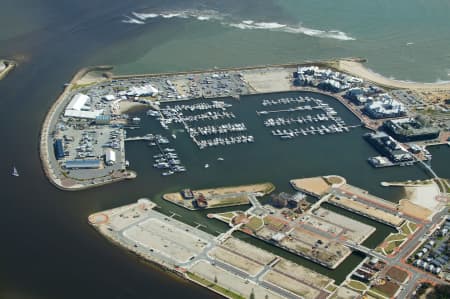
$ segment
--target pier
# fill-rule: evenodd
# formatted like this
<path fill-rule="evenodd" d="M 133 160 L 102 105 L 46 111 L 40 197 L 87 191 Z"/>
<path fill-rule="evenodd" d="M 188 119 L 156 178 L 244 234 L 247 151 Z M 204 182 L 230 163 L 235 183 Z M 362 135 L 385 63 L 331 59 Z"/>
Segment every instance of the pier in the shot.
<path fill-rule="evenodd" d="M 203 149 L 207 147 L 218 146 L 225 146 L 242 143 L 250 143 L 254 142 L 254 138 L 251 134 L 246 134 L 247 128 L 245 122 L 218 124 L 212 124 L 200 126 L 191 125 L 196 122 L 211 121 L 213 122 L 226 119 L 233 119 L 236 117 L 233 112 L 226 111 L 233 105 L 220 101 L 213 101 L 210 103 L 204 102 L 192 104 L 187 104 L 161 107 L 158 113 L 150 111 L 146 115 L 157 117 L 161 125 L 165 129 L 169 129 L 168 124 L 180 124 L 189 135 L 193 143 L 197 145 L 199 149 Z M 192 114 L 192 113 L 200 110 L 203 113 Z M 221 110 L 219 111 L 209 111 L 211 110 Z"/>
<path fill-rule="evenodd" d="M 361 126 L 362 125 L 346 125 L 342 118 L 337 116 L 337 112 L 326 103 L 319 99 L 306 96 L 300 96 L 296 97 L 290 97 L 271 100 L 265 99 L 261 102 L 263 106 L 280 105 L 285 105 L 295 103 L 308 103 L 308 105 L 300 106 L 277 110 L 257 111 L 257 115 L 261 117 L 270 114 L 278 114 L 278 117 L 264 119 L 264 127 L 285 127 L 287 128 L 272 130 L 271 132 L 273 136 L 278 136 L 282 139 L 291 139 L 295 137 L 319 134 L 320 135 L 348 132 L 353 128 Z M 319 110 L 322 112 L 314 115 L 293 115 L 291 114 L 287 117 L 279 115 L 281 113 L 291 113 L 299 111 L 311 111 L 313 110 Z M 324 125 L 306 126 L 312 123 L 324 123 Z M 291 127 L 295 125 L 300 127 Z"/>

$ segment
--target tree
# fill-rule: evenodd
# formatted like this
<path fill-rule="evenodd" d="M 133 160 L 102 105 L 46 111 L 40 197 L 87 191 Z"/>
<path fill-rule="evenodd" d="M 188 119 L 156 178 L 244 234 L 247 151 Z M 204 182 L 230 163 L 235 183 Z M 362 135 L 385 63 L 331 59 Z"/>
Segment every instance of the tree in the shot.
<path fill-rule="evenodd" d="M 251 299 L 255 299 L 254 289 L 252 287 L 252 290 L 249 298 Z"/>

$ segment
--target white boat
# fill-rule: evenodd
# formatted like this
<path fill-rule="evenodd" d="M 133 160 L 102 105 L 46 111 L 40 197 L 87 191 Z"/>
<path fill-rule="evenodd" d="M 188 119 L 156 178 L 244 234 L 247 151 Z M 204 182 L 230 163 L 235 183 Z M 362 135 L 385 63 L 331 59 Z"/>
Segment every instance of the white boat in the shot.
<path fill-rule="evenodd" d="M 173 134 L 171 135 L 173 139 L 176 139 L 176 136 L 177 135 Z"/>
<path fill-rule="evenodd" d="M 18 177 L 19 175 L 19 174 L 15 166 L 13 168 L 12 176 L 14 176 Z"/>
<path fill-rule="evenodd" d="M 219 161 L 224 161 L 224 158 L 220 157 L 216 159 Z"/>
<path fill-rule="evenodd" d="M 209 164 L 205 164 L 204 167 L 205 168 L 209 168 Z"/>

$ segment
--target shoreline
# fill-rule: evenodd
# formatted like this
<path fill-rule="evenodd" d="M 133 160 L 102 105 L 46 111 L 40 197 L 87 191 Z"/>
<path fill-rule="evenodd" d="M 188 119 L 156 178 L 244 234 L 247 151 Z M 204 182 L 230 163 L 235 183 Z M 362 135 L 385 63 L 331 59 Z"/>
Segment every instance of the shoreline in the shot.
<path fill-rule="evenodd" d="M 354 75 L 383 87 L 402 89 L 412 89 L 424 91 L 429 90 L 450 89 L 450 82 L 425 82 L 405 81 L 394 79 L 389 78 L 366 67 L 363 63 L 356 61 L 344 59 L 339 59 L 337 69 L 343 72 L 348 73 Z"/>
<path fill-rule="evenodd" d="M 133 178 L 137 175 L 135 172 L 127 171 L 131 177 L 122 177 L 111 180 L 90 185 L 74 185 L 70 187 L 64 186 L 60 181 L 60 179 L 55 176 L 54 171 L 50 164 L 49 154 L 50 149 L 48 141 L 50 125 L 53 120 L 57 109 L 64 105 L 67 100 L 66 96 L 72 89 L 80 79 L 84 77 L 88 73 L 94 71 L 107 71 L 112 69 L 112 66 L 92 66 L 80 69 L 65 86 L 62 93 L 58 97 L 54 103 L 50 107 L 42 123 L 39 139 L 39 155 L 43 171 L 49 182 L 58 189 L 64 191 L 77 191 L 84 190 L 100 186 Z"/>
<path fill-rule="evenodd" d="M 283 284 L 279 285 L 273 281 L 262 278 L 271 273 L 279 273 L 280 269 L 276 268 L 276 264 L 289 261 L 273 253 L 242 241 L 226 234 L 221 237 L 215 237 L 209 233 L 203 232 L 196 228 L 171 218 L 154 210 L 158 206 L 147 199 L 139 199 L 137 202 L 91 214 L 88 218 L 88 223 L 97 233 L 122 250 L 132 255 L 147 266 L 155 267 L 165 272 L 173 278 L 179 278 L 184 281 L 198 285 L 226 298 L 248 298 L 244 294 L 250 293 L 250 288 L 255 291 L 257 298 L 263 298 L 262 294 L 270 295 L 270 298 L 301 298 L 300 294 L 295 291 L 304 290 L 314 292 L 314 295 L 307 298 L 326 298 L 322 295 L 331 295 L 329 291 L 313 285 L 311 278 L 304 278 L 310 273 L 327 285 L 334 283 L 333 279 L 296 263 L 292 264 L 293 270 L 302 271 L 295 277 L 281 273 L 284 277 L 291 278 L 299 283 L 298 289 L 294 290 Z M 249 258 L 245 253 L 249 250 L 257 250 L 256 255 L 261 258 L 253 270 L 241 262 L 230 263 L 228 258 L 236 254 L 252 262 L 255 258 Z M 186 240 L 186 236 L 190 238 L 198 239 L 199 251 L 187 248 L 187 255 L 183 249 L 178 247 L 177 243 Z M 156 237 L 150 241 L 137 234 L 143 230 L 132 231 L 139 227 L 146 226 L 154 228 Z M 206 270 L 218 271 L 215 275 L 219 276 L 219 282 L 205 274 Z M 213 253 L 224 248 L 228 251 L 227 256 L 217 256 Z M 178 229 L 182 230 L 183 235 L 176 235 L 171 232 Z M 161 247 L 167 248 L 168 253 L 161 253 Z M 163 231 L 168 231 L 164 238 L 159 237 Z M 237 254 L 234 250 L 241 250 Z M 232 244 L 227 245 L 228 240 Z M 271 283 L 272 287 L 266 285 Z"/>
<path fill-rule="evenodd" d="M 388 86 L 395 87 L 404 86 L 420 88 L 434 89 L 444 87 L 450 89 L 450 83 L 406 83 L 389 79 L 375 73 L 364 67 L 362 63 L 367 60 L 359 58 L 345 58 L 340 59 L 317 61 L 307 61 L 296 63 L 251 66 L 222 68 L 165 73 L 137 74 L 123 75 L 115 75 L 111 73 L 113 66 L 93 66 L 83 68 L 76 73 L 50 108 L 47 113 L 43 122 L 40 137 L 40 157 L 44 172 L 47 177 L 52 184 L 59 189 L 70 191 L 82 190 L 132 178 L 137 175 L 127 170 L 126 176 L 112 179 L 99 183 L 93 183 L 89 185 L 79 183 L 75 183 L 71 186 L 64 186 L 63 182 L 55 174 L 49 159 L 51 152 L 49 141 L 50 126 L 57 116 L 56 111 L 61 109 L 64 104 L 69 100 L 67 97 L 70 92 L 80 84 L 83 79 L 91 85 L 100 82 L 120 79 L 143 78 L 213 73 L 218 72 L 237 72 L 244 71 L 255 72 L 262 70 L 260 77 L 272 72 L 278 76 L 282 73 L 288 74 L 299 66 L 313 66 L 326 67 L 341 72 L 360 77 L 381 86 Z M 248 92 L 242 94 L 242 96 L 287 92 L 306 91 L 325 95 L 333 98 L 343 105 L 356 117 L 360 120 L 362 125 L 366 128 L 373 131 L 377 128 L 378 122 L 369 120 L 360 113 L 350 104 L 339 95 L 313 88 L 309 88 L 279 85 L 270 86 L 265 89 L 255 88 L 252 84 L 257 84 L 260 82 L 246 82 L 250 88 Z M 147 105 L 138 103 L 128 102 L 124 105 L 122 113 L 144 109 Z M 284 84 L 289 81 L 287 77 L 277 77 L 274 79 L 285 80 Z M 172 102 L 188 100 L 191 99 L 179 99 L 175 100 L 169 100 L 166 102 Z M 205 99 L 215 99 L 215 97 L 205 97 Z M 91 82 L 89 79 L 98 79 Z M 103 76 L 98 76 L 101 71 Z M 128 174 L 133 174 L 130 178 Z M 97 72 L 97 74 L 88 74 Z"/>

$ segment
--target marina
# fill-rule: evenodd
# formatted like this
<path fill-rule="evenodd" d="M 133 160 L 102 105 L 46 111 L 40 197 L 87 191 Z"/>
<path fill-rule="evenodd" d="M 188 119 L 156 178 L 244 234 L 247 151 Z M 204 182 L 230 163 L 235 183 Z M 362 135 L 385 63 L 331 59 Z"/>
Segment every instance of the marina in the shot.
<path fill-rule="evenodd" d="M 224 120 L 237 118 L 235 113 L 226 111 L 233 105 L 222 101 L 211 101 L 211 103 L 204 102 L 191 104 L 167 105 L 160 107 L 158 111 L 152 110 L 147 111 L 147 115 L 156 118 L 160 123 L 161 127 L 167 130 L 169 129 L 169 124 L 177 124 L 182 126 L 183 131 L 187 132 L 192 141 L 197 145 L 199 149 L 216 146 L 225 146 L 243 143 L 251 143 L 255 141 L 254 135 L 246 134 L 247 130 L 246 124 L 242 122 L 236 123 L 219 123 Z M 208 125 L 204 125 L 194 126 L 198 122 L 203 124 L 208 123 Z"/>
<path fill-rule="evenodd" d="M 137 105 L 143 109 L 130 110 L 110 118 L 95 116 L 95 122 L 64 119 L 74 130 L 86 130 L 88 134 L 82 134 L 81 139 L 67 140 L 77 144 L 84 151 L 90 151 L 89 144 L 107 144 L 105 156 L 97 156 L 100 164 L 95 164 L 88 159 L 76 162 L 76 167 L 103 169 L 103 165 L 110 166 L 114 156 L 109 149 L 125 152 L 125 141 L 145 140 L 150 147 L 142 147 L 142 143 L 127 141 L 127 153 L 146 152 L 139 160 L 127 157 L 133 167 L 145 176 L 143 180 L 148 182 L 148 178 L 170 190 L 176 183 L 183 188 L 189 182 L 195 181 L 193 186 L 214 181 L 216 174 L 222 173 L 225 180 L 247 180 L 269 174 L 279 180 L 288 174 L 297 172 L 300 166 L 304 174 L 307 166 L 316 173 L 320 168 L 329 169 L 340 163 L 352 164 L 364 151 L 349 156 L 347 141 L 356 137 L 350 128 L 355 128 L 356 135 L 360 137 L 364 131 L 347 109 L 334 97 L 327 94 L 305 91 L 233 96 L 213 102 L 202 97 L 188 99 L 176 97 L 162 102 L 153 87 L 154 81 L 150 79 L 142 86 L 130 87 L 123 97 L 128 106 Z M 258 194 L 238 194 L 215 198 L 206 194 L 192 200 L 183 200 L 183 206 L 198 209 L 221 207 L 238 204 L 246 205 L 250 202 L 252 206 L 245 217 L 238 216 L 231 230 L 217 240 L 224 240 L 235 230 L 247 227 L 253 230 L 258 239 L 279 250 L 292 253 L 304 263 L 312 262 L 337 272 L 360 259 L 359 253 L 380 256 L 370 247 L 358 243 L 364 242 L 375 242 L 371 235 L 377 240 L 384 234 L 367 227 L 361 232 L 346 232 L 334 224 L 306 214 L 302 217 L 295 215 L 304 213 L 303 208 L 312 205 L 303 201 L 303 196 L 299 197 L 294 214 L 284 210 L 279 216 L 275 210 L 265 210 L 257 198 Z M 359 201 L 353 205 L 335 205 L 364 217 L 362 221 L 377 220 L 369 225 L 374 227 L 383 223 L 396 227 L 399 219 L 382 207 L 378 210 L 364 213 L 364 204 Z M 114 111 L 115 104 L 98 103 L 99 94 L 88 93 L 94 101 L 85 101 L 82 106 L 76 103 L 65 108 L 75 115 L 90 116 L 96 112 L 95 108 L 110 108 Z M 312 152 L 322 148 L 329 154 L 330 144 L 335 152 L 342 153 L 326 160 L 325 164 L 292 163 L 291 161 L 310 159 Z M 148 241 L 136 234 L 141 228 L 153 232 L 158 223 L 142 223 L 139 228 L 131 229 L 125 237 L 138 241 L 132 246 L 137 248 Z M 300 135 L 328 135 L 327 139 L 310 137 L 305 145 L 301 140 L 286 143 L 273 141 L 273 135 L 280 136 L 280 139 L 292 139 Z M 194 222 L 194 227 L 205 226 L 205 230 L 210 232 L 209 222 L 185 215 L 182 222 Z M 267 153 L 262 150 L 275 147 L 282 153 L 267 160 Z M 194 275 L 199 275 L 205 280 L 204 265 L 191 267 Z M 170 219 L 180 211 L 164 203 L 164 210 L 169 209 Z M 263 100 L 274 100 L 265 106 L 283 105 L 260 111 Z M 215 151 L 214 147 L 240 144 L 248 145 Z M 190 174 L 177 181 L 175 173 L 186 171 L 189 166 Z M 172 80 L 166 87 L 175 92 L 179 92 Z M 113 140 L 106 143 L 99 136 L 110 136 Z M 149 156 L 153 158 L 152 168 L 146 163 Z M 277 281 L 276 275 L 271 275 L 266 281 Z M 332 76 L 342 80 L 346 78 L 333 72 Z M 178 152 L 182 154 L 186 166 L 182 165 Z M 345 150 L 338 150 L 338 144 L 345 144 Z M 74 94 L 75 98 L 86 99 L 82 94 Z M 345 199 L 344 195 L 335 195 L 336 200 Z M 129 165 L 126 159 L 123 164 L 121 155 L 119 165 Z M 332 214 L 320 211 L 321 218 Z M 55 154 L 59 154 L 59 148 L 55 142 Z M 199 149 L 210 148 L 199 155 Z M 253 148 L 249 152 L 237 148 Z M 168 177 L 161 180 L 154 177 L 155 173 L 159 177 Z M 221 278 L 226 277 L 226 272 L 220 272 Z M 71 174 L 79 170 L 72 166 Z M 261 218 L 265 225 L 260 231 Z M 299 155 L 297 144 L 303 149 Z M 385 221 L 379 221 L 381 217 L 390 218 Z M 65 127 L 59 126 L 59 131 L 65 131 Z M 339 231 L 343 232 L 342 237 L 335 234 Z M 351 235 L 355 240 L 345 241 Z M 313 206 L 319 209 L 320 201 Z M 222 228 L 214 232 L 224 233 Z M 266 134 L 270 129 L 275 134 Z M 180 253 L 185 258 L 188 252 Z M 284 283 L 278 282 L 277 289 Z M 141 169 L 155 169 L 147 172 Z M 332 136 L 345 132 L 342 136 Z M 284 293 L 283 297 L 291 297 Z M 177 248 L 181 245 L 175 242 Z"/>
<path fill-rule="evenodd" d="M 347 132 L 354 128 L 361 125 L 347 125 L 343 119 L 339 116 L 335 109 L 329 106 L 330 105 L 317 98 L 301 95 L 297 97 L 284 97 L 277 99 L 263 99 L 260 104 L 265 106 L 299 104 L 300 103 L 308 103 L 306 105 L 297 106 L 283 109 L 273 110 L 268 110 L 256 111 L 256 114 L 263 119 L 264 126 L 268 128 L 278 128 L 271 130 L 271 134 L 278 137 L 283 140 L 290 139 L 301 136 L 333 134 Z M 315 109 L 322 113 L 310 114 L 304 113 L 314 111 Z M 277 115 L 274 117 L 270 117 L 264 118 L 269 115 Z"/>

